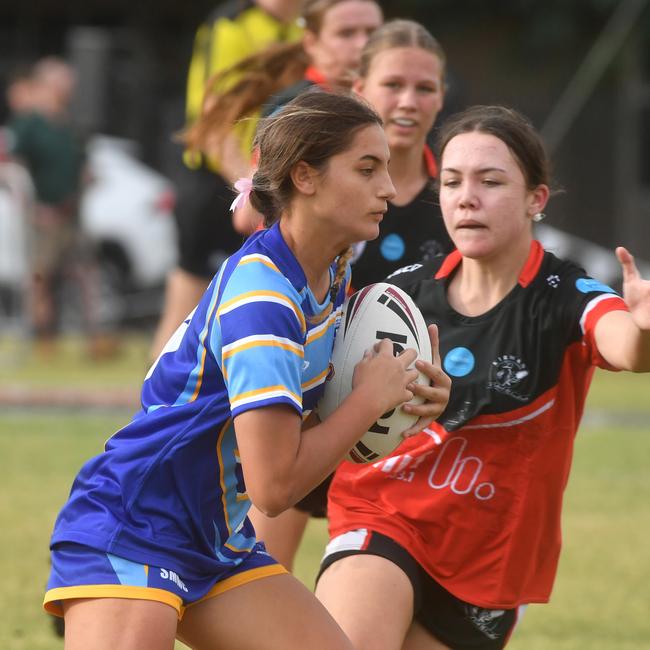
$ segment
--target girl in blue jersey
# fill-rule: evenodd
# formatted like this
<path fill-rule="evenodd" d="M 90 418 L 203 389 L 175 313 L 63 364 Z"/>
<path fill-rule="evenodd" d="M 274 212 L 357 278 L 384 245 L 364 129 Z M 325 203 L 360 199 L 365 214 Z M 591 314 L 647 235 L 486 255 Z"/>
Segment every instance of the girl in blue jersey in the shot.
<path fill-rule="evenodd" d="M 66 617 L 66 648 L 172 648 L 176 637 L 194 648 L 351 648 L 349 641 L 310 592 L 282 568 L 257 541 L 247 514 L 251 501 L 271 517 L 292 506 L 332 471 L 344 455 L 381 414 L 419 393 L 429 401 L 420 407 L 404 407 L 430 421 L 443 410 L 448 394 L 444 389 L 414 386 L 413 349 L 393 358 L 391 344 L 385 340 L 356 366 L 352 393 L 323 424 L 308 416 L 320 396 L 328 372 L 334 332 L 349 281 L 348 250 L 353 242 L 374 237 L 394 191 L 387 169 L 389 153 L 380 119 L 369 107 L 349 97 L 320 93 L 302 96 L 264 123 L 258 135 L 260 159 L 250 192 L 251 203 L 265 215 L 269 228 L 255 234 L 221 268 L 195 310 L 172 337 L 144 381 L 141 411 L 108 441 L 104 452 L 84 465 L 57 520 L 51 542 L 52 569 L 45 600 L 46 610 Z M 435 365 L 418 361 L 418 368 L 433 376 Z"/>

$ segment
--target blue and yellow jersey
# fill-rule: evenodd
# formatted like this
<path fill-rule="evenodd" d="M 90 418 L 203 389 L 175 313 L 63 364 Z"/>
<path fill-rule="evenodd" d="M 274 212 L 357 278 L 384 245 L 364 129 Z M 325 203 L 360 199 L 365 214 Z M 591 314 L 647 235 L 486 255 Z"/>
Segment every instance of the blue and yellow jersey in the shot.
<path fill-rule="evenodd" d="M 255 534 L 247 515 L 249 506 L 232 419 L 246 410 L 284 403 L 305 418 L 321 396 L 328 371 L 335 332 L 349 280 L 349 271 L 327 319 L 320 318 L 330 299 L 319 305 L 306 283 L 305 274 L 276 226 L 254 234 L 237 253 L 225 262 L 197 307 L 175 333 L 147 375 L 142 390 L 142 407 L 133 420 L 108 440 L 104 452 L 87 463 L 76 477 L 69 499 L 56 522 L 51 544 L 64 541 L 81 543 L 134 561 L 168 567 L 187 576 L 218 572 L 242 562 L 255 543 Z"/>
<path fill-rule="evenodd" d="M 246 58 L 261 51 L 275 43 L 292 43 L 301 39 L 302 29 L 296 21 L 287 24 L 281 22 L 263 10 L 252 0 L 231 0 L 218 6 L 199 27 L 195 35 L 192 56 L 188 70 L 186 97 L 186 118 L 188 126 L 196 120 L 201 111 L 206 83 L 213 75 L 225 71 Z M 242 153 L 246 159 L 250 156 L 255 131 L 259 114 L 254 114 L 251 119 L 244 120 L 235 126 L 235 132 L 241 142 Z M 185 159 L 189 167 L 199 166 L 201 162 L 186 154 Z M 209 160 L 208 166 L 218 172 L 218 161 Z M 228 85 L 233 85 L 239 79 L 233 75 L 228 77 Z"/>

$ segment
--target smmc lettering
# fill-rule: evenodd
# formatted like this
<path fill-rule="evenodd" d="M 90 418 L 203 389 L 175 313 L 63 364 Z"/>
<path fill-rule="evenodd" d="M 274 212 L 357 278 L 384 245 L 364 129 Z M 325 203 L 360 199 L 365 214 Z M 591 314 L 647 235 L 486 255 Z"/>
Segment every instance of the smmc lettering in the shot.
<path fill-rule="evenodd" d="M 160 573 L 161 578 L 169 580 L 173 582 L 182 590 L 187 593 L 188 591 L 187 587 L 178 575 L 173 571 L 161 568 Z"/>

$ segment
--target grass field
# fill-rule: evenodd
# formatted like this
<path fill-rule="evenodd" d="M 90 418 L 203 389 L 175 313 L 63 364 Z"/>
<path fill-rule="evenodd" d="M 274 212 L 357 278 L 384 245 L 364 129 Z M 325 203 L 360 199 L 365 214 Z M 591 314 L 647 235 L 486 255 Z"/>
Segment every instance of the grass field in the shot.
<path fill-rule="evenodd" d="M 530 606 L 510 646 L 514 650 L 650 650 L 650 377 L 598 372 L 590 397 L 585 421 L 577 440 L 574 468 L 567 493 L 564 520 L 564 549 L 552 602 L 544 606 Z M 4 624 L 0 629 L 0 650 L 53 650 L 62 647 L 40 605 L 48 570 L 48 540 L 54 518 L 66 496 L 74 474 L 84 460 L 100 451 L 105 439 L 130 418 L 127 410 L 107 411 L 0 408 L 0 468 L 3 488 L 0 494 L 0 567 L 3 579 L 0 601 Z M 139 385 L 145 366 L 144 342 L 136 339 L 126 342 L 123 356 L 101 364 L 88 364 L 74 343 L 66 344 L 58 356 L 44 365 L 34 358 L 23 365 L 0 366 L 0 386 L 78 386 L 99 389 Z M 311 587 L 325 538 L 324 523 L 313 521 L 297 562 L 296 574 Z"/>

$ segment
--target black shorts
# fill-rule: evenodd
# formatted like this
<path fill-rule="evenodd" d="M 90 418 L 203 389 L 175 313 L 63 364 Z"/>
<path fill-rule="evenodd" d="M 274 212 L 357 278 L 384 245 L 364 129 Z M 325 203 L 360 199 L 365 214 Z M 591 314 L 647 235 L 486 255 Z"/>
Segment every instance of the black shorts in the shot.
<path fill-rule="evenodd" d="M 294 506 L 299 511 L 307 513 L 312 517 L 319 518 L 323 518 L 327 516 L 327 500 L 329 487 L 333 477 L 333 474 L 329 476 Z"/>
<path fill-rule="evenodd" d="M 232 224 L 232 217 L 229 208 L 236 195 L 223 177 L 204 168 L 194 170 L 183 168 L 176 179 L 177 201 L 175 212 L 178 236 L 179 258 L 178 266 L 187 272 L 210 280 L 225 259 L 241 247 L 245 237 L 235 231 Z"/>
<path fill-rule="evenodd" d="M 430 576 L 404 548 L 385 535 L 370 531 L 353 531 L 338 538 L 345 542 L 345 550 L 336 551 L 336 544 L 330 544 L 322 561 L 317 581 L 325 569 L 341 558 L 358 554 L 368 554 L 383 557 L 400 567 L 409 578 L 414 592 L 414 618 L 438 640 L 454 650 L 499 650 L 505 646 L 517 622 L 519 608 L 502 610 L 485 609 L 460 600 L 446 590 Z"/>

